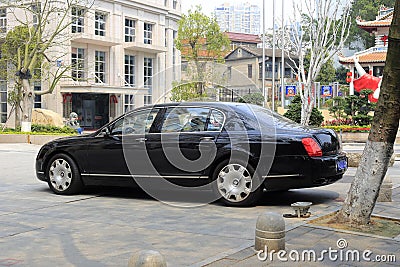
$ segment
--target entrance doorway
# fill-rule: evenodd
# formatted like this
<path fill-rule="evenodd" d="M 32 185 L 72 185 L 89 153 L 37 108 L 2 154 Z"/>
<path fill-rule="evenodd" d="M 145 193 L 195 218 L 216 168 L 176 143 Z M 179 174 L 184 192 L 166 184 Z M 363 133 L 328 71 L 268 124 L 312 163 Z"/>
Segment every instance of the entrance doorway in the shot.
<path fill-rule="evenodd" d="M 72 111 L 77 113 L 78 115 L 80 126 L 87 130 L 97 129 L 109 122 L 109 94 L 101 94 L 79 93 L 72 93 Z"/>

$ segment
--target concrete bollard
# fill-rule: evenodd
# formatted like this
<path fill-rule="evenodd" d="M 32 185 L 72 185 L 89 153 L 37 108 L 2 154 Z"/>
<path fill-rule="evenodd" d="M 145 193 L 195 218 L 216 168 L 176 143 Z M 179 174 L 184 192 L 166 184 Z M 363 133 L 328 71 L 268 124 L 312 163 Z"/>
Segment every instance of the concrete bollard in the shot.
<path fill-rule="evenodd" d="M 387 173 L 386 176 L 385 176 L 381 186 L 377 200 L 377 202 L 391 202 L 392 200 L 392 190 L 393 184 L 391 180 L 391 178 Z"/>
<path fill-rule="evenodd" d="M 285 224 L 284 220 L 280 214 L 275 213 L 271 212 L 269 212 L 259 215 L 256 225 L 255 238 L 255 250 L 258 251 L 263 250 L 264 252 L 266 245 L 269 251 L 273 250 L 278 251 L 285 249 Z"/>
<path fill-rule="evenodd" d="M 165 267 L 167 266 L 165 258 L 157 251 L 149 250 L 144 250 L 136 253 L 131 256 L 128 263 L 128 267 Z"/>

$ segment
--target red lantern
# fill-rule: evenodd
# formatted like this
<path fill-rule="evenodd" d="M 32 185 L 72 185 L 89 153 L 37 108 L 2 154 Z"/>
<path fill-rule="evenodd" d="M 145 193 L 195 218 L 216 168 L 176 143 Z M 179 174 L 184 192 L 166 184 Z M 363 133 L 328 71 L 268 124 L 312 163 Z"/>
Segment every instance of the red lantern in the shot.
<path fill-rule="evenodd" d="M 349 83 L 352 81 L 352 72 L 347 72 L 346 75 L 346 82 Z"/>

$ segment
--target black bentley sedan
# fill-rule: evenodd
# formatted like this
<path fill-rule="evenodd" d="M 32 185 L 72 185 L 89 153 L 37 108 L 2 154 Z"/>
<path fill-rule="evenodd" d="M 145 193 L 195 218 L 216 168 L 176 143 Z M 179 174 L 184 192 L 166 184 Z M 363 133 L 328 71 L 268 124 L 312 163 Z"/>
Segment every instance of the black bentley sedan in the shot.
<path fill-rule="evenodd" d="M 174 195 L 186 188 L 194 192 L 207 188 L 212 189 L 215 199 L 221 199 L 225 204 L 233 206 L 246 206 L 255 204 L 264 190 L 271 191 L 320 186 L 329 184 L 339 180 L 347 169 L 347 159 L 342 150 L 340 140 L 334 131 L 327 129 L 305 127 L 295 123 L 265 108 L 249 104 L 216 102 L 212 103 L 201 102 L 197 103 L 175 103 L 147 106 L 130 111 L 91 134 L 58 139 L 43 145 L 36 158 L 36 174 L 39 179 L 47 182 L 52 191 L 58 194 L 76 194 L 86 185 L 139 186 L 156 198 L 163 197 L 152 192 L 163 192 L 168 195 Z M 189 193 L 187 198 L 195 197 L 196 193 Z"/>

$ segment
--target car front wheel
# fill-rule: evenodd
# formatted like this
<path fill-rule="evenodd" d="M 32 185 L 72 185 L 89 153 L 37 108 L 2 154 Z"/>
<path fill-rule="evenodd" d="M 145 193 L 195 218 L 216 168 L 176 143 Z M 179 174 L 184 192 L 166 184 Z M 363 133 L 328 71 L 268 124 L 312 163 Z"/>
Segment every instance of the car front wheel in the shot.
<path fill-rule="evenodd" d="M 49 186 L 54 193 L 64 195 L 74 194 L 79 192 L 83 186 L 80 176 L 79 170 L 75 162 L 67 155 L 61 154 L 57 154 L 51 158 L 47 167 L 47 177 Z"/>
<path fill-rule="evenodd" d="M 216 167 L 213 177 L 213 185 L 214 191 L 224 204 L 231 206 L 252 206 L 258 201 L 262 194 L 263 190 L 263 186 L 255 182 L 254 173 L 254 168 L 250 165 L 240 161 L 229 162 L 228 160 L 225 160 Z"/>

